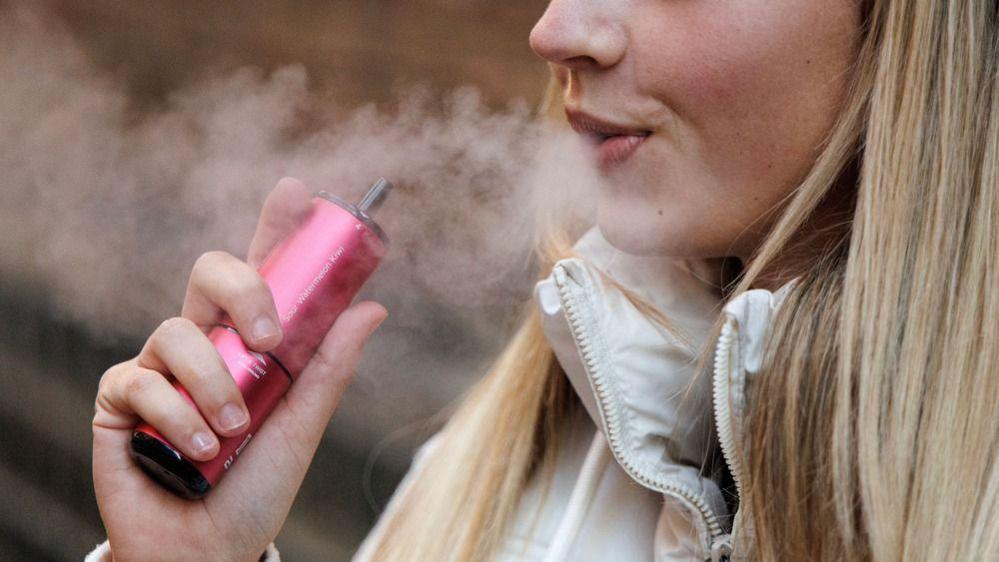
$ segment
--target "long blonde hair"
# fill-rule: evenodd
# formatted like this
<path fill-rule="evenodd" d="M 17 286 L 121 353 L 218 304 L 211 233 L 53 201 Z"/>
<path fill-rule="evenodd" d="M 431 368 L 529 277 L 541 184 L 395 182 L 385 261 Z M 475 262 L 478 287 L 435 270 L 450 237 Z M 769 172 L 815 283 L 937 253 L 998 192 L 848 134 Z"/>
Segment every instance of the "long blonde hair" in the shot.
<path fill-rule="evenodd" d="M 748 476 L 742 502 L 754 521 L 753 560 L 982 560 L 999 558 L 999 376 L 999 213 L 999 115 L 997 2 L 984 0 L 871 1 L 863 7 L 865 28 L 852 87 L 840 119 L 810 176 L 796 191 L 769 239 L 762 245 L 736 292 L 745 289 L 774 260 L 821 203 L 857 168 L 852 220 L 802 268 L 798 284 L 776 319 L 767 361 L 752 394 L 747 449 Z"/>
<path fill-rule="evenodd" d="M 999 365 L 999 90 L 996 85 L 999 6 L 988 0 L 863 0 L 863 36 L 844 107 L 809 175 L 787 199 L 770 234 L 757 251 L 732 294 L 746 290 L 794 244 L 799 245 L 802 226 L 846 192 L 849 213 L 793 271 L 799 279 L 774 322 L 767 360 L 751 396 L 743 506 L 754 522 L 751 558 L 759 560 L 976 560 L 994 558 L 999 546 L 999 415 L 999 378 L 988 370 Z M 489 559 L 502 538 L 526 483 L 554 458 L 560 421 L 572 404 L 572 394 L 544 337 L 534 307 L 528 305 L 522 325 L 486 377 L 475 386 L 440 433 L 437 444 L 399 502 L 373 553 L 377 562 L 427 561 L 468 562 Z M 557 229 L 545 229 L 538 251 L 541 274 L 570 252 L 572 237 Z"/>

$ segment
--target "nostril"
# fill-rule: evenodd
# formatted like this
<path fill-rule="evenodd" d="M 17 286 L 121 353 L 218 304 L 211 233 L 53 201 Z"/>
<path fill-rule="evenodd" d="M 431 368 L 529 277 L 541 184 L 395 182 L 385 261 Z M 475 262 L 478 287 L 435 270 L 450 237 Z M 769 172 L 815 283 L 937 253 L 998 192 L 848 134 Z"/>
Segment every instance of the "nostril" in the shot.
<path fill-rule="evenodd" d="M 570 68 L 580 70 L 591 69 L 600 66 L 598 61 L 593 56 L 581 55 L 567 58 L 562 60 L 561 64 Z"/>

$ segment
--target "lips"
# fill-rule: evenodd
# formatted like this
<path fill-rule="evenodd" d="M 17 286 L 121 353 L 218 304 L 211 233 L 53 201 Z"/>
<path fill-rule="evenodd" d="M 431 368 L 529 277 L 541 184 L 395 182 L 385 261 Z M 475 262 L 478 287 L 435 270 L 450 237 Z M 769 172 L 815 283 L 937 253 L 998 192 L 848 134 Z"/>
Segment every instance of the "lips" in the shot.
<path fill-rule="evenodd" d="M 583 112 L 567 108 L 566 113 L 567 119 L 572 129 L 581 135 L 587 143 L 595 149 L 599 166 L 602 170 L 607 171 L 622 164 L 630 158 L 651 133 L 650 130 L 619 124 L 590 115 Z"/>

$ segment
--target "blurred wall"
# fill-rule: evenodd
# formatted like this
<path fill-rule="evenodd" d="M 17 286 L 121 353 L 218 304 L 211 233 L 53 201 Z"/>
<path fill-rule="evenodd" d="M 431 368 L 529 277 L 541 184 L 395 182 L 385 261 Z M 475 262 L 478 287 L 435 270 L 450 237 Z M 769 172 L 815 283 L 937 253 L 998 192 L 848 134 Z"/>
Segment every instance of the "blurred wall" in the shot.
<path fill-rule="evenodd" d="M 544 7 L 542 1 L 428 0 L 391 1 L 247 0 L 223 3 L 188 0 L 133 2 L 108 0 L 70 1 L 48 2 L 48 17 L 64 19 L 94 62 L 125 79 L 138 107 L 154 106 L 179 85 L 207 74 L 252 65 L 269 70 L 291 63 L 304 64 L 314 85 L 346 104 L 391 100 L 401 85 L 420 82 L 441 90 L 467 83 L 478 85 L 488 103 L 499 106 L 518 96 L 535 105 L 540 99 L 547 71 L 526 46 L 529 29 Z M 90 483 L 90 421 L 97 381 L 105 368 L 136 353 L 145 334 L 126 334 L 112 345 L 93 334 L 85 323 L 71 321 L 34 281 L 0 264 L 0 345 L 7 367 L 0 381 L 0 560 L 78 560 L 104 536 Z M 286 560 L 346 560 L 373 523 L 377 504 L 382 506 L 405 469 L 410 453 L 423 434 L 387 441 L 391 429 L 403 429 L 415 419 L 398 419 L 396 428 L 380 425 L 370 432 L 337 432 L 336 417 L 278 543 Z M 447 382 L 442 392 L 423 392 L 418 411 L 428 416 L 459 394 L 501 342 L 495 341 L 463 356 L 441 358 L 467 366 L 465 380 Z M 447 331 L 446 321 L 429 318 L 424 331 Z M 510 322 L 510 316 L 492 319 L 498 326 Z M 18 107 L 0 107 L 0 118 Z"/>
<path fill-rule="evenodd" d="M 528 46 L 528 33 L 546 4 L 538 0 L 509 0 L 500 2 L 484 0 L 325 0 L 242 0 L 238 2 L 208 2 L 193 0 L 130 2 L 122 0 L 91 0 L 87 2 L 61 1 L 56 4 L 98 61 L 126 73 L 136 90 L 154 97 L 209 69 L 232 68 L 249 63 L 269 70 L 290 63 L 303 63 L 319 87 L 333 92 L 340 101 L 355 102 L 389 99 L 397 85 L 419 81 L 444 89 L 464 84 L 476 84 L 492 102 L 501 103 L 516 97 L 539 101 L 547 71 Z"/>

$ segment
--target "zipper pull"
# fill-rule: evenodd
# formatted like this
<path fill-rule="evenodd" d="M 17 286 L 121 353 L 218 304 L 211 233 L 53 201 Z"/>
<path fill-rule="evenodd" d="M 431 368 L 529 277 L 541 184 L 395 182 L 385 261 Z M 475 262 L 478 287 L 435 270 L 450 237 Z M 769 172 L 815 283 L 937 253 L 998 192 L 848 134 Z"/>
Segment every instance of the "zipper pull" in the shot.
<path fill-rule="evenodd" d="M 710 562 L 729 562 L 732 552 L 731 534 L 725 534 L 714 539 L 711 545 L 711 555 Z"/>

